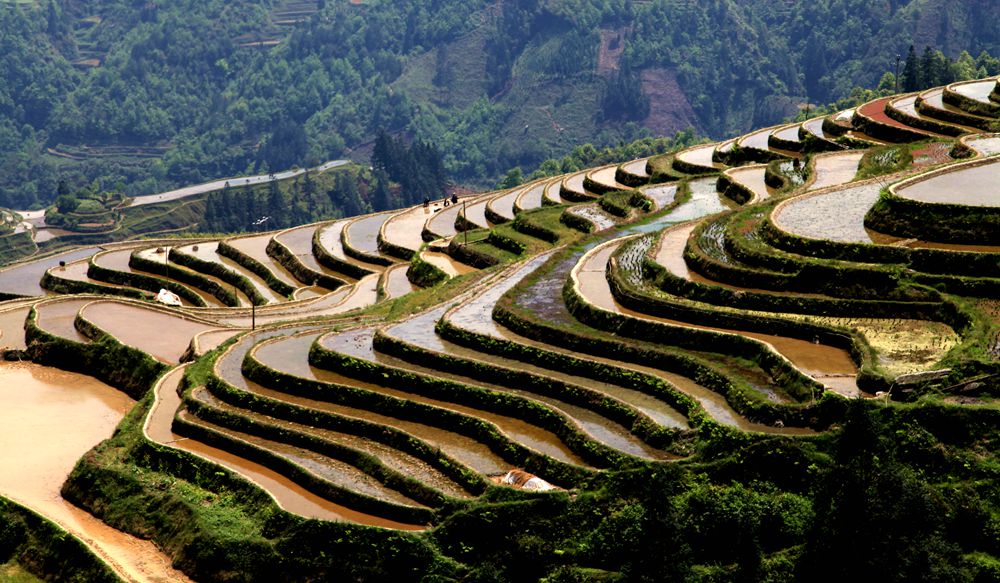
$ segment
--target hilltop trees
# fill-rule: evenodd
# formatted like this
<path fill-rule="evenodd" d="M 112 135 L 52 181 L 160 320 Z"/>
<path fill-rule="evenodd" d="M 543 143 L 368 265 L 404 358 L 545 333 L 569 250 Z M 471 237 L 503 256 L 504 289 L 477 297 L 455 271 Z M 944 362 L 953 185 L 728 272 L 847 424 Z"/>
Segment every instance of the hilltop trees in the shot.
<path fill-rule="evenodd" d="M 419 140 L 408 145 L 402 139 L 391 137 L 382 130 L 376 138 L 372 155 L 372 166 L 378 172 L 384 173 L 386 178 L 400 185 L 399 205 L 388 206 L 383 208 L 390 208 L 415 204 L 426 198 L 433 199 L 443 197 L 448 180 L 440 151 L 433 144 Z M 387 181 L 383 180 L 376 181 L 379 185 Z"/>

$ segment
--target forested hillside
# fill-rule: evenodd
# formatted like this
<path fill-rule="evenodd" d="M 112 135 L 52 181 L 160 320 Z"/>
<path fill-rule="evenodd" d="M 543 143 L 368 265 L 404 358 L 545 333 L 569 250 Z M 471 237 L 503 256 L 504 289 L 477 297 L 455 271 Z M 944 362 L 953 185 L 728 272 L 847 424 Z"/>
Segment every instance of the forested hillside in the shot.
<path fill-rule="evenodd" d="M 935 82 L 996 72 L 996 62 L 980 53 L 999 54 L 1000 34 L 994 26 L 1000 5 L 980 0 L 923 0 L 735 1 L 517 0 L 506 2 L 435 0 L 349 2 L 345 0 L 190 0 L 142 4 L 123 0 L 38 0 L 0 3 L 0 75 L 0 206 L 25 208 L 53 201 L 60 178 L 76 188 L 96 180 L 129 194 L 142 194 L 218 177 L 307 165 L 339 157 L 367 160 L 379 131 L 439 148 L 451 179 L 468 184 L 490 184 L 514 165 L 529 171 L 544 159 L 561 156 L 580 143 L 606 145 L 693 128 L 700 135 L 720 138 L 792 116 L 803 102 L 824 103 L 846 96 L 854 86 L 874 87 L 913 44 L 919 57 L 928 45 L 952 59 L 971 53 Z"/>

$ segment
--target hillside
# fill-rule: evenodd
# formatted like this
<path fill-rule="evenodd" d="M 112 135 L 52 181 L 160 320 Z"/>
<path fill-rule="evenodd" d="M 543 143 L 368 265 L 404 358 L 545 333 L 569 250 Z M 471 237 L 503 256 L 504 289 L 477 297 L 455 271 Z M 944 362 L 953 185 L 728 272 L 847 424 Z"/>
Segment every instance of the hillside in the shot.
<path fill-rule="evenodd" d="M 657 581 L 939 581 L 975 583 L 996 580 L 1000 567 L 997 533 L 1000 370 L 1000 136 L 988 130 L 1000 117 L 1000 84 L 993 77 L 872 99 L 845 110 L 709 142 L 550 176 L 462 197 L 261 232 L 135 240 L 37 255 L 0 271 L 0 442 L 12 445 L 0 459 L 0 571 L 99 581 Z M 120 200 L 86 191 L 64 213 L 81 212 Z M 257 178 L 268 194 L 294 186 L 297 174 Z M 345 177 L 349 168 L 309 177 L 319 183 Z"/>
<path fill-rule="evenodd" d="M 0 66 L 5 83 L 0 89 L 0 207 L 30 209 L 53 202 L 60 179 L 78 189 L 98 179 L 107 190 L 120 183 L 126 195 L 143 195 L 226 176 L 310 166 L 335 158 L 365 159 L 379 130 L 438 144 L 453 179 L 462 184 L 490 184 L 514 165 L 527 170 L 584 142 L 601 146 L 693 128 L 699 135 L 722 138 L 775 123 L 796 113 L 801 102 L 825 103 L 846 96 L 854 86 L 874 87 L 909 45 L 932 46 L 954 59 L 962 52 L 1000 54 L 1000 35 L 988 24 L 1000 16 L 994 3 L 970 0 L 759 2 L 655 0 L 651 2 L 530 0 L 500 3 L 439 1 L 383 2 L 245 0 L 143 4 L 114 0 L 40 0 L 0 4 L 0 46 L 7 57 Z M 963 71 L 969 78 L 998 73 L 996 59 L 981 57 Z"/>

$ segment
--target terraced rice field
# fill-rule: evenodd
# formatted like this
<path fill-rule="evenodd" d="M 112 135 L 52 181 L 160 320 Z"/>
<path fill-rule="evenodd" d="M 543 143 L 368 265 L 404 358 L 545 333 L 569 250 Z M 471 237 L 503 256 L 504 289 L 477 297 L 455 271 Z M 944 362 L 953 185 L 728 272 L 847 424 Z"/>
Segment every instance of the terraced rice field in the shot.
<path fill-rule="evenodd" d="M 774 193 L 774 189 L 766 184 L 765 179 L 766 165 L 758 165 L 756 166 L 746 167 L 728 170 L 726 172 L 733 180 L 744 186 L 752 192 L 755 197 L 754 202 L 768 198 Z"/>
<path fill-rule="evenodd" d="M 969 98 L 982 103 L 991 103 L 990 94 L 996 86 L 997 80 L 994 78 L 953 84 L 947 87 L 948 92 L 949 90 Z"/>
<path fill-rule="evenodd" d="M 979 165 L 967 165 L 955 170 L 945 169 L 926 178 L 923 177 L 900 185 L 893 190 L 900 197 L 929 203 L 948 204 L 983 207 L 1000 207 L 1000 185 L 996 181 L 997 162 Z"/>
<path fill-rule="evenodd" d="M 840 242 L 861 243 L 871 243 L 875 242 L 864 226 L 864 216 L 876 201 L 882 187 L 879 182 L 873 181 L 861 185 L 830 190 L 819 194 L 798 197 L 776 208 L 772 216 L 776 225 L 793 234 L 813 239 L 823 239 Z"/>
<path fill-rule="evenodd" d="M 695 147 L 681 152 L 676 155 L 677 159 L 689 164 L 709 170 L 714 169 L 722 169 L 726 165 L 713 161 L 712 156 L 715 150 L 716 144 L 706 144 L 704 145 Z"/>
<path fill-rule="evenodd" d="M 225 240 L 252 260 L 251 269 L 217 253 L 220 240 L 205 238 L 102 250 L 96 246 L 27 261 L 0 271 L 0 293 L 30 298 L 0 302 L 0 344 L 11 359 L 128 358 L 129 365 L 109 376 L 143 398 L 131 421 L 111 430 L 137 402 L 99 382 L 35 364 L 0 364 L 0 441 L 15 444 L 0 462 L 0 494 L 27 504 L 78 536 L 127 580 L 185 580 L 168 565 L 181 554 L 205 561 L 170 531 L 155 529 L 166 505 L 151 504 L 133 518 L 158 544 L 136 540 L 101 523 L 109 503 L 95 492 L 94 517 L 61 499 L 60 489 L 74 463 L 81 465 L 72 487 L 88 489 L 88 475 L 128 486 L 129 496 L 159 496 L 174 486 L 239 515 L 232 541 L 299 524 L 284 513 L 347 524 L 377 541 L 390 530 L 458 533 L 469 516 L 488 516 L 497 500 L 541 505 L 563 499 L 496 491 L 498 479 L 517 467 L 570 492 L 571 502 L 607 469 L 620 481 L 683 459 L 689 468 L 709 459 L 721 472 L 731 472 L 730 449 L 742 455 L 763 444 L 779 453 L 754 453 L 766 464 L 805 442 L 822 459 L 827 441 L 799 438 L 842 426 L 847 398 L 880 396 L 878 407 L 895 407 L 894 398 L 916 401 L 898 409 L 900 416 L 929 400 L 964 408 L 967 402 L 942 392 L 970 382 L 960 367 L 992 372 L 1000 347 L 995 276 L 971 277 L 968 266 L 905 264 L 909 248 L 965 250 L 962 260 L 988 268 L 992 246 L 936 244 L 881 235 L 864 229 L 864 220 L 886 180 L 856 181 L 864 150 L 816 154 L 793 123 L 657 159 L 672 182 L 640 186 L 655 207 L 623 218 L 608 214 L 583 187 L 586 176 L 597 192 L 649 180 L 646 158 L 600 167 L 465 199 L 465 204 L 423 206 Z M 923 200 L 994 206 L 993 163 L 937 171 L 899 193 Z M 791 181 L 779 194 L 765 184 L 765 165 L 729 167 L 711 158 L 736 146 L 770 151 L 770 137 L 800 144 L 812 156 L 811 181 L 787 159 L 777 166 Z M 207 305 L 174 307 L 103 295 L 50 296 L 38 283 L 47 271 L 63 280 L 136 295 L 156 293 L 161 283 Z M 257 307 L 220 278 L 166 260 L 170 251 L 198 259 L 245 279 L 268 303 Z M 556 203 L 537 217 L 561 217 L 561 224 L 521 221 L 451 244 L 460 212 L 477 228 L 492 229 L 487 216 L 507 219 Z M 941 140 L 915 151 L 910 175 L 929 165 L 951 168 L 951 141 Z M 684 177 L 685 171 L 720 171 L 756 195 L 742 206 L 721 195 L 718 176 Z M 775 226 L 791 235 L 826 242 L 795 252 L 764 223 L 769 211 Z M 421 289 L 408 278 L 441 275 L 405 259 L 409 251 L 447 275 L 446 282 Z M 982 157 L 1000 152 L 1000 139 L 988 133 L 964 139 Z M 863 248 L 873 264 L 847 262 L 838 243 L 896 246 Z M 811 271 L 858 278 L 847 291 L 808 278 Z M 858 108 L 887 126 L 918 131 L 902 122 L 883 120 L 884 98 Z M 923 119 L 913 95 L 892 102 L 912 120 Z M 849 128 L 854 109 L 832 118 L 857 140 L 871 138 Z M 819 117 L 801 125 L 802 130 L 826 141 Z M 151 266 L 151 273 L 129 266 L 133 254 Z M 33 309 L 39 331 L 24 326 Z M 437 538 L 420 538 L 419 542 L 437 550 Z M 337 286 L 311 285 L 322 275 Z M 988 81 L 967 90 L 981 96 Z M 374 541 L 370 556 L 385 558 Z M 555 233 L 529 232 L 543 224 Z"/>

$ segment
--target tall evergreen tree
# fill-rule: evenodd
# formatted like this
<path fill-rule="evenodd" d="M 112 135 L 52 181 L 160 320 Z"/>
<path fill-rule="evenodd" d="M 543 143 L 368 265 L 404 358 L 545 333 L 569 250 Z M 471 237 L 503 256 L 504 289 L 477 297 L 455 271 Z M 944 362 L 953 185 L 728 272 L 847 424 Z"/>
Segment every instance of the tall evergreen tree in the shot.
<path fill-rule="evenodd" d="M 917 55 L 914 46 L 910 45 L 901 78 L 901 87 L 904 92 L 911 92 L 919 90 L 921 81 L 920 76 L 920 69 Z"/>

